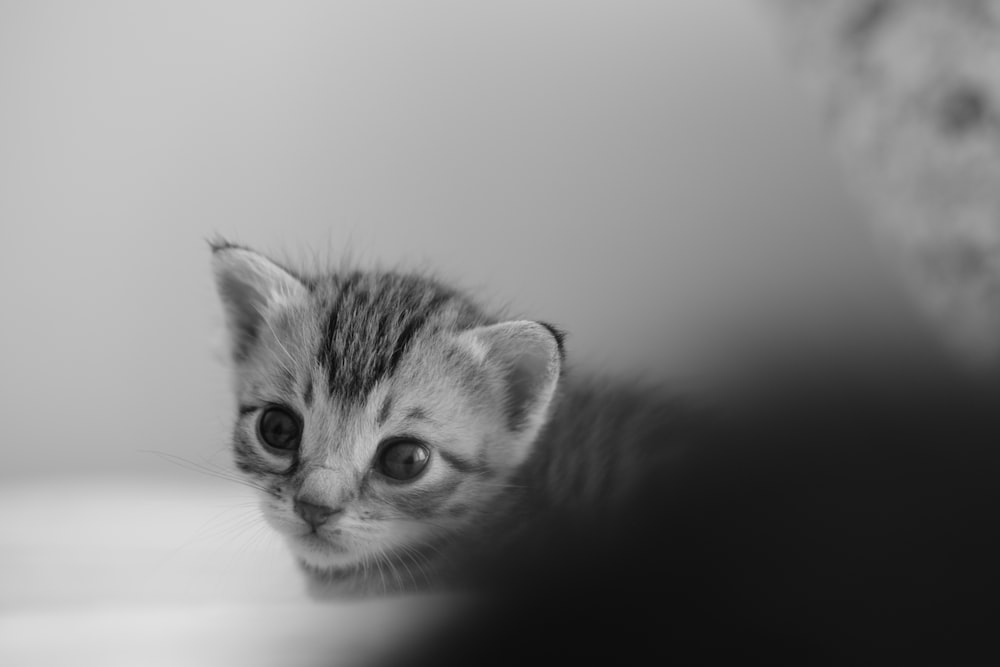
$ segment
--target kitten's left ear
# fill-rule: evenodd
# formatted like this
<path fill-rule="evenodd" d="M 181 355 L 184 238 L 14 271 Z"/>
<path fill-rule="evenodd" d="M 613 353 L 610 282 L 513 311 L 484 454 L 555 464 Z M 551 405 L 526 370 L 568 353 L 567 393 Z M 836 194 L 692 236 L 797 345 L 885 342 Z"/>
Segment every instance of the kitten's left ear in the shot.
<path fill-rule="evenodd" d="M 460 333 L 460 338 L 500 381 L 505 393 L 504 413 L 507 428 L 516 435 L 520 444 L 517 452 L 512 452 L 515 465 L 523 460 L 545 422 L 558 385 L 563 361 L 562 334 L 551 326 L 531 321 L 512 321 L 473 329 Z"/>
<path fill-rule="evenodd" d="M 212 261 L 218 292 L 225 308 L 227 327 L 230 337 L 232 359 L 237 362 L 244 361 L 252 345 L 256 340 L 266 317 L 277 307 L 303 299 L 309 290 L 300 279 L 265 257 L 248 249 L 224 243 L 212 245 L 213 254 Z"/>

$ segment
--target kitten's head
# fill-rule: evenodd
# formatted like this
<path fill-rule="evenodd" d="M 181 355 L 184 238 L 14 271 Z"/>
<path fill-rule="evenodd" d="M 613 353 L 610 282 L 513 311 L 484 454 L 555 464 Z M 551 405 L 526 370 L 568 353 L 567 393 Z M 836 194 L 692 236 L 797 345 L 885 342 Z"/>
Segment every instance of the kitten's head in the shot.
<path fill-rule="evenodd" d="M 560 336 L 547 325 L 526 321 L 495 321 L 458 292 L 423 277 L 389 272 L 357 272 L 309 277 L 295 274 L 252 250 L 228 244 L 213 245 L 213 262 L 218 290 L 225 308 L 238 412 L 233 439 L 236 465 L 261 492 L 263 512 L 268 522 L 286 538 L 294 554 L 313 578 L 359 592 L 420 586 L 435 556 L 479 522 L 527 456 L 547 417 L 561 371 Z"/>

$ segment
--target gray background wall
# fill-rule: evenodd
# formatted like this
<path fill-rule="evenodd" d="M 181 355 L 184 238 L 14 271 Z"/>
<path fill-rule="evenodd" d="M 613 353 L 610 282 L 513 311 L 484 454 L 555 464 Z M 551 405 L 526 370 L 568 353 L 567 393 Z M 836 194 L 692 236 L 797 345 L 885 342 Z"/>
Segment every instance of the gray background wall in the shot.
<path fill-rule="evenodd" d="M 790 85 L 765 21 L 753 3 L 682 1 L 331 2 L 222 0 L 161 2 L 43 0 L 0 3 L 0 401 L 4 455 L 0 475 L 106 471 L 161 472 L 167 464 L 138 450 L 156 450 L 222 462 L 230 408 L 225 368 L 211 354 L 221 320 L 208 268 L 207 238 L 219 234 L 286 257 L 312 262 L 352 255 L 357 262 L 429 268 L 520 314 L 552 321 L 571 331 L 570 354 L 588 365 L 661 375 L 688 375 L 703 370 L 720 321 L 771 317 L 746 306 L 762 294 L 780 302 L 819 284 L 850 292 L 872 268 L 852 205 L 843 194 L 811 115 Z"/>

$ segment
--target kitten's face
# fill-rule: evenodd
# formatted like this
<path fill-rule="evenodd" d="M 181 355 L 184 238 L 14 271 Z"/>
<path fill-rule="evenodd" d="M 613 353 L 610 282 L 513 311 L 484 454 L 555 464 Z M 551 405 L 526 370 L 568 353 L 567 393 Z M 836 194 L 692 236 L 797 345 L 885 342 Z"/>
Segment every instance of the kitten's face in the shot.
<path fill-rule="evenodd" d="M 477 525 L 527 454 L 543 422 L 559 375 L 559 345 L 549 328 L 530 322 L 492 324 L 467 300 L 427 280 L 391 274 L 366 274 L 302 281 L 250 251 L 225 245 L 215 251 L 216 272 L 230 327 L 239 413 L 233 434 L 236 465 L 261 491 L 263 513 L 313 578 L 344 590 L 367 592 L 423 586 L 439 564 L 438 556 Z"/>
<path fill-rule="evenodd" d="M 277 332 L 289 354 L 265 345 L 248 371 L 240 395 L 241 415 L 237 427 L 237 456 L 242 468 L 253 480 L 271 491 L 261 504 L 268 522 L 287 538 L 292 550 L 309 566 L 319 569 L 348 569 L 385 557 L 399 559 L 416 570 L 423 558 L 420 549 L 461 530 L 491 498 L 512 466 L 500 456 L 506 448 L 490 446 L 507 437 L 496 409 L 504 397 L 491 395 L 491 387 L 469 381 L 476 372 L 476 359 L 456 341 L 433 338 L 414 345 L 393 375 L 380 381 L 360 400 L 346 399 L 329 393 L 325 370 L 311 360 L 318 341 L 303 341 L 298 333 L 287 329 Z M 294 367 L 294 381 L 283 382 L 285 367 Z M 302 511 L 302 502 L 327 510 Z M 324 512 L 333 512 L 326 521 L 313 526 Z"/>

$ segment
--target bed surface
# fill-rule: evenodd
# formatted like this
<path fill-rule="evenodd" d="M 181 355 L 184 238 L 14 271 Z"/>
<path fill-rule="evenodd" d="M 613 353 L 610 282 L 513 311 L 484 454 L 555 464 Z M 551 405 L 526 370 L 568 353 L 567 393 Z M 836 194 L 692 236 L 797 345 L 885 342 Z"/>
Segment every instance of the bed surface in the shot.
<path fill-rule="evenodd" d="M 281 665 L 350 665 L 420 625 L 433 599 L 417 597 L 321 604 L 307 598 L 297 570 L 277 536 L 258 518 L 251 493 L 235 485 L 185 484 L 169 480 L 102 477 L 7 479 L 0 487 L 0 659 L 2 665 Z"/>

